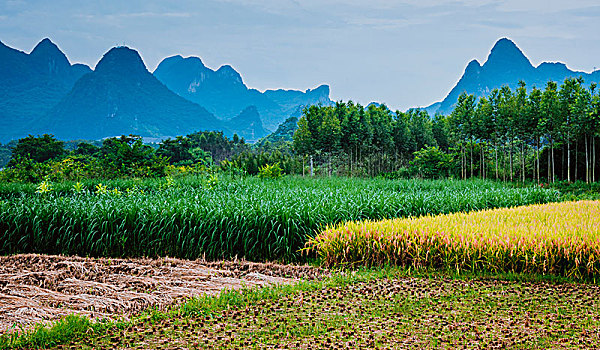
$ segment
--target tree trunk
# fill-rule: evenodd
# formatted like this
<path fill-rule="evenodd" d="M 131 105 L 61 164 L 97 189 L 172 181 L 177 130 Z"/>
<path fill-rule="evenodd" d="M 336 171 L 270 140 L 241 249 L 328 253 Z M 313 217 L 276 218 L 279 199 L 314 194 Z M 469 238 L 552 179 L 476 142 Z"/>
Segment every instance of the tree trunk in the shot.
<path fill-rule="evenodd" d="M 551 151 L 549 148 L 547 154 L 548 155 L 547 174 L 547 181 L 548 183 L 552 182 L 551 169 Z"/>
<path fill-rule="evenodd" d="M 594 135 L 592 135 L 592 182 L 595 182 L 596 180 L 595 172 L 596 164 L 596 153 L 595 142 L 596 136 Z"/>
<path fill-rule="evenodd" d="M 563 180 L 566 178 L 565 173 L 565 162 L 564 160 L 565 156 L 564 156 L 566 152 L 565 151 L 565 147 L 563 143 L 563 145 L 561 155 L 561 180 Z"/>
<path fill-rule="evenodd" d="M 567 143 L 567 178 L 568 182 L 571 182 L 571 162 L 570 143 L 570 139 Z"/>
<path fill-rule="evenodd" d="M 513 144 L 512 139 L 509 144 L 509 161 L 510 173 L 509 171 L 510 177 L 510 181 L 513 182 L 513 160 L 512 155 L 513 157 Z"/>
<path fill-rule="evenodd" d="M 470 177 L 473 178 L 473 151 L 474 145 L 472 141 L 471 140 L 470 146 L 471 144 L 470 151 Z"/>
<path fill-rule="evenodd" d="M 536 164 L 537 181 L 538 185 L 540 182 L 540 159 L 539 155 L 540 147 L 540 139 L 538 136 L 536 139 L 536 156 L 537 166 Z"/>
<path fill-rule="evenodd" d="M 577 181 L 578 179 L 578 140 L 576 140 L 575 155 L 574 172 L 574 181 Z"/>
<path fill-rule="evenodd" d="M 302 159 L 303 160 L 302 167 L 302 175 L 304 178 L 305 174 L 305 156 L 303 156 Z"/>
<path fill-rule="evenodd" d="M 555 161 L 553 141 L 552 140 L 552 145 L 551 149 L 552 153 L 552 183 L 556 182 L 555 181 Z"/>
<path fill-rule="evenodd" d="M 466 177 L 465 165 L 464 158 L 464 149 L 462 144 L 461 143 L 460 149 L 461 167 L 461 178 L 464 180 Z"/>
<path fill-rule="evenodd" d="M 585 140 L 585 163 L 586 173 L 585 177 L 586 183 L 587 183 L 591 182 L 589 180 L 590 171 L 589 166 L 589 157 L 588 152 L 589 154 L 588 141 L 588 136 L 586 135 L 584 136 Z"/>
<path fill-rule="evenodd" d="M 352 154 L 352 148 L 350 146 L 350 153 L 349 162 L 350 160 L 349 173 L 350 177 L 352 177 L 352 161 L 353 163 Z"/>
<path fill-rule="evenodd" d="M 461 144 L 460 156 L 461 158 L 461 178 L 464 180 L 466 177 L 465 167 L 464 160 L 464 154 L 463 145 Z"/>
<path fill-rule="evenodd" d="M 495 169 L 496 179 L 497 181 L 499 177 L 498 168 L 498 146 L 496 141 L 494 145 L 495 151 Z"/>
<path fill-rule="evenodd" d="M 521 146 L 522 165 L 522 182 L 525 183 L 525 143 L 526 142 L 522 141 Z"/>
<path fill-rule="evenodd" d="M 506 155 L 505 153 L 506 145 L 503 145 L 502 147 L 503 149 L 502 156 L 502 160 L 503 168 L 502 166 L 503 174 L 503 181 L 506 182 Z"/>
<path fill-rule="evenodd" d="M 482 144 L 481 148 L 480 149 L 481 159 L 482 177 L 485 181 L 486 177 L 485 158 L 485 144 Z"/>

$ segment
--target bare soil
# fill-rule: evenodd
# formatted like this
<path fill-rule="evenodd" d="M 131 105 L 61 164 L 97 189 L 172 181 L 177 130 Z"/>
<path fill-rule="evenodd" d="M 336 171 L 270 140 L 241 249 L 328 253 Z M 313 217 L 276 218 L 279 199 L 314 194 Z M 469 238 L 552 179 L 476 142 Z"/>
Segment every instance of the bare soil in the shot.
<path fill-rule="evenodd" d="M 188 317 L 169 317 L 155 323 L 139 323 L 125 330 L 113 329 L 94 338 L 76 342 L 61 349 L 165 349 L 395 349 L 600 349 L 600 286 L 585 284 L 504 281 L 491 279 L 455 279 L 440 277 L 405 277 L 399 276 L 306 290 L 272 299 L 264 299 L 246 306 L 232 305 L 209 317 L 192 314 Z"/>
<path fill-rule="evenodd" d="M 216 294 L 224 289 L 292 283 L 299 279 L 314 279 L 328 273 L 324 270 L 308 266 L 267 264 L 238 261 L 209 262 L 200 260 L 192 261 L 169 258 L 152 259 L 146 258 L 130 259 L 89 258 L 28 254 L 0 257 L 0 333 L 22 328 L 27 328 L 36 323 L 55 320 L 63 316 L 75 313 L 96 319 L 103 318 L 113 319 L 119 317 L 128 318 L 149 307 L 163 308 L 188 298 L 206 294 Z"/>

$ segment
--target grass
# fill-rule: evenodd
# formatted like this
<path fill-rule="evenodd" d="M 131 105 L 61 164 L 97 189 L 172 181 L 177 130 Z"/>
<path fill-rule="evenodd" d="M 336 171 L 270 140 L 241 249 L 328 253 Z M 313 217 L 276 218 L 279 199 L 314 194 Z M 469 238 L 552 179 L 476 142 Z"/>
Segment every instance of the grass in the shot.
<path fill-rule="evenodd" d="M 417 216 L 558 201 L 561 197 L 557 191 L 537 188 L 502 188 L 503 184 L 486 181 L 349 179 L 345 178 L 326 178 L 316 179 L 289 177 L 275 181 L 254 178 L 234 179 L 222 178 L 217 184 L 208 184 L 200 178 L 188 178 L 138 181 L 130 180 L 106 182 L 102 184 L 106 192 L 98 190 L 98 183 L 86 182 L 78 193 L 71 183 L 52 184 L 49 192 L 37 195 L 35 185 L 0 184 L 0 254 L 37 253 L 111 257 L 168 256 L 191 259 L 202 257 L 214 259 L 241 257 L 254 261 L 295 261 L 307 259 L 299 253 L 307 240 L 326 225 L 352 220 L 378 219 Z"/>
<path fill-rule="evenodd" d="M 594 279 L 600 277 L 600 263 L 597 259 L 600 255 L 600 201 L 580 201 L 535 205 L 432 216 L 376 221 L 349 222 L 331 226 L 309 241 L 308 248 L 317 251 L 326 265 L 383 264 L 476 271 L 552 274 L 587 279 Z"/>
<path fill-rule="evenodd" d="M 164 349 L 178 347 L 194 349 L 207 348 L 302 348 L 311 349 L 352 348 L 401 348 L 502 347 L 527 349 L 536 348 L 595 348 L 600 346 L 600 304 L 596 297 L 600 287 L 592 284 L 572 284 L 568 279 L 529 275 L 451 275 L 441 272 L 411 271 L 395 268 L 339 272 L 329 279 L 292 285 L 224 292 L 218 296 L 192 299 L 166 312 L 148 312 L 128 323 L 103 324 L 96 326 L 74 317 L 63 322 L 85 326 L 75 332 L 63 333 L 62 342 L 43 343 L 37 333 L 21 335 L 10 344 L 0 342 L 0 348 L 52 346 L 91 349 L 126 347 L 134 349 Z M 48 332 L 62 333 L 64 326 L 55 329 Z"/>

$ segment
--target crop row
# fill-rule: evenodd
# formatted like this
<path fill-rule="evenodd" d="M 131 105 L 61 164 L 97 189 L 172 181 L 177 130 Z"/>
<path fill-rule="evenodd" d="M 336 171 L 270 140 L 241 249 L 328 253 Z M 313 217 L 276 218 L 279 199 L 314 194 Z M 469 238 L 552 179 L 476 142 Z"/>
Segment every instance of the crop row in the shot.
<path fill-rule="evenodd" d="M 136 188 L 146 189 L 129 191 L 117 182 L 109 184 L 108 191 L 101 193 L 94 192 L 92 184 L 77 192 L 71 191 L 67 185 L 57 185 L 55 189 L 45 194 L 35 194 L 33 188 L 16 193 L 5 190 L 4 199 L 0 199 L 0 254 L 24 253 L 73 254 L 88 256 L 169 256 L 194 259 L 200 257 L 214 259 L 238 256 L 253 260 L 273 260 L 294 261 L 303 258 L 300 252 L 307 240 L 327 225 L 352 220 L 377 219 L 415 216 L 550 202 L 558 200 L 558 192 L 538 188 L 506 189 L 490 182 L 365 180 L 357 179 L 318 179 L 287 178 L 275 181 L 267 181 L 253 178 L 236 180 L 222 179 L 211 187 L 193 179 L 182 178 L 168 184 L 155 182 L 135 184 Z"/>
<path fill-rule="evenodd" d="M 600 275 L 600 201 L 579 201 L 527 206 L 432 216 L 376 221 L 348 222 L 328 227 L 307 243 L 308 249 L 316 251 L 327 265 L 365 264 L 370 265 L 393 264 L 397 265 L 457 270 L 551 274 L 577 278 L 594 279 Z"/>

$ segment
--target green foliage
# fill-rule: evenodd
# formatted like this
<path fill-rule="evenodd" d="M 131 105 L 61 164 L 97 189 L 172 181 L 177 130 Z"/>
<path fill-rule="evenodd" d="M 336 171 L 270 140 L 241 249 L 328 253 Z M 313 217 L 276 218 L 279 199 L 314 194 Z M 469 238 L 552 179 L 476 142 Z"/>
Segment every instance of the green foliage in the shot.
<path fill-rule="evenodd" d="M 372 176 L 395 173 L 398 169 L 418 166 L 423 169 L 410 169 L 409 173 L 417 176 L 424 169 L 423 157 L 414 160 L 416 153 L 433 146 L 452 157 L 452 165 L 443 160 L 442 172 L 433 171 L 425 176 L 451 176 L 465 179 L 474 177 L 526 182 L 527 178 L 541 183 L 543 178 L 550 182 L 561 180 L 595 182 L 600 178 L 600 153 L 596 145 L 600 140 L 600 93 L 594 83 L 586 90 L 583 79 L 568 78 L 559 86 L 554 82 L 548 82 L 543 92 L 534 86 L 529 91 L 522 80 L 514 92 L 508 85 L 493 90 L 485 97 L 478 98 L 473 95 L 461 94 L 450 116 L 437 115 L 430 117 L 425 110 L 413 109 L 406 112 L 392 112 L 384 105 L 370 105 L 366 108 L 352 102 L 339 102 L 334 106 L 312 106 L 304 109 L 293 138 L 293 151 L 300 156 L 312 156 L 317 169 L 327 168 L 329 174 L 356 176 Z"/>
<path fill-rule="evenodd" d="M 23 139 L 15 148 L 17 156 L 12 158 L 8 168 L 0 172 L 0 181 L 29 182 L 38 183 L 47 179 L 54 181 L 76 181 L 88 178 L 101 178 L 106 179 L 132 177 L 160 177 L 165 175 L 165 170 L 168 163 L 166 158 L 156 155 L 151 147 L 143 144 L 140 136 L 131 135 L 103 140 L 102 147 L 99 148 L 91 144 L 79 143 L 76 149 L 66 156 L 59 159 L 58 155 L 64 154 L 61 141 L 56 141 L 47 135 L 40 138 L 30 137 Z M 36 157 L 28 157 L 37 146 Z M 21 156 L 27 151 L 28 156 Z M 38 145 L 51 145 L 47 147 Z M 56 155 L 48 158 L 50 154 Z M 41 151 L 45 147 L 49 149 Z M 54 147 L 54 151 L 48 150 Z"/>
<path fill-rule="evenodd" d="M 60 157 L 65 154 L 64 143 L 54 138 L 54 135 L 45 134 L 41 136 L 36 136 L 30 135 L 19 140 L 12 150 L 12 156 L 8 164 L 9 167 L 17 164 L 22 159 L 30 159 L 39 163 Z"/>
<path fill-rule="evenodd" d="M 232 157 L 231 162 L 226 162 L 221 164 L 221 170 L 229 172 L 233 170 L 238 173 L 242 173 L 250 175 L 259 175 L 260 169 L 268 165 L 277 163 L 283 174 L 298 174 L 302 173 L 302 165 L 301 160 L 289 154 L 283 154 L 279 151 L 275 151 L 270 153 L 262 152 L 244 152 Z"/>
<path fill-rule="evenodd" d="M 312 134 L 311 134 L 306 117 L 302 117 L 298 122 L 298 130 L 294 134 L 293 139 L 293 143 L 294 149 L 297 154 L 304 155 L 312 153 L 314 145 L 313 144 Z"/>
<path fill-rule="evenodd" d="M 450 155 L 445 153 L 436 147 L 428 147 L 414 153 L 415 157 L 413 161 L 410 162 L 411 166 L 416 167 L 417 175 L 424 178 L 441 178 L 449 176 L 449 171 L 453 163 L 453 157 Z"/>
<path fill-rule="evenodd" d="M 205 186 L 210 189 L 212 189 L 216 188 L 219 184 L 219 176 L 213 173 L 208 173 L 205 179 Z"/>
<path fill-rule="evenodd" d="M 93 144 L 85 142 L 80 142 L 77 146 L 73 151 L 72 154 L 75 155 L 92 157 L 97 156 L 100 151 L 100 148 Z"/>
<path fill-rule="evenodd" d="M 73 185 L 73 189 L 75 193 L 82 193 L 84 189 L 84 187 L 82 183 L 80 182 L 78 182 Z"/>
<path fill-rule="evenodd" d="M 44 181 L 40 183 L 37 188 L 36 193 L 41 194 L 46 194 L 51 192 L 52 190 L 52 185 L 48 181 Z"/>
<path fill-rule="evenodd" d="M 259 169 L 259 177 L 265 179 L 275 179 L 279 178 L 283 176 L 283 171 L 279 165 L 278 161 L 277 163 L 273 164 L 267 164 L 263 166 Z"/>
<path fill-rule="evenodd" d="M 83 179 L 80 194 L 72 190 L 76 182 L 53 183 L 51 192 L 42 196 L 35 193 L 37 184 L 22 184 L 0 183 L 0 254 L 35 253 L 114 257 L 133 256 L 168 256 L 193 259 L 205 256 L 210 259 L 241 257 L 257 261 L 274 260 L 295 261 L 304 259 L 299 252 L 308 238 L 325 225 L 351 220 L 378 219 L 444 213 L 554 201 L 560 198 L 556 191 L 539 188 L 503 188 L 501 184 L 481 181 L 441 181 L 327 178 L 313 179 L 285 177 L 277 181 L 266 181 L 251 177 L 233 180 L 222 177 L 209 186 L 203 177 L 189 176 L 175 179 L 174 185 L 165 187 L 166 179 L 129 180 L 103 180 L 99 183 Z"/>
<path fill-rule="evenodd" d="M 31 182 L 39 182 L 46 178 L 50 172 L 50 166 L 46 163 L 39 163 L 27 158 L 22 158 L 9 168 L 4 169 L 0 173 L 0 181 L 10 182 L 8 181 Z"/>
<path fill-rule="evenodd" d="M 294 117 L 289 117 L 291 118 L 286 119 L 283 123 L 279 125 L 276 131 L 261 139 L 257 142 L 255 146 L 259 148 L 263 149 L 267 151 L 281 149 L 291 149 L 291 144 L 293 141 L 293 137 L 294 133 L 298 128 L 298 118 Z"/>

